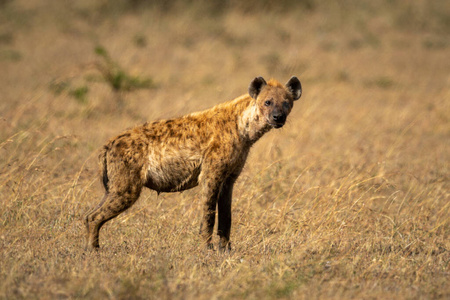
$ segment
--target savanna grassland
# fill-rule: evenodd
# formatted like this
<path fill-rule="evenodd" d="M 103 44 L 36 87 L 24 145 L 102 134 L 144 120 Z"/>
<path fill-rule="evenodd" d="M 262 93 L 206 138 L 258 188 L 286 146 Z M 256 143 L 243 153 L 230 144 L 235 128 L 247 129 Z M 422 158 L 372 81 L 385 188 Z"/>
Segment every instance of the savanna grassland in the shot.
<path fill-rule="evenodd" d="M 222 1 L 154 1 L 151 5 L 141 1 L 74 1 L 0 0 L 0 299 L 288 299 L 449 299 L 450 291 L 450 1 L 444 1 L 327 1 Z M 257 75 L 286 82 L 293 74 L 300 78 L 304 91 L 283 128 L 269 132 L 255 145 L 234 190 L 231 254 L 202 249 L 198 233 L 201 215 L 199 187 L 182 193 L 160 194 L 147 190 L 133 207 L 102 228 L 99 252 L 84 252 L 85 232 L 83 216 L 100 201 L 103 191 L 98 174 L 97 153 L 106 140 L 125 129 L 149 120 L 178 116 L 206 108 L 246 93 L 249 82 Z"/>

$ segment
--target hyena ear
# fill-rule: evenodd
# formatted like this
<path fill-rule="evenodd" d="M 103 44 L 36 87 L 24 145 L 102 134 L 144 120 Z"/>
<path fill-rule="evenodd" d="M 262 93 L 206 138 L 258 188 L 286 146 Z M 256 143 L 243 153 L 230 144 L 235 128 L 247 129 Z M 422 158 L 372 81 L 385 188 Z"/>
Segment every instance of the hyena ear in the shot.
<path fill-rule="evenodd" d="M 256 99 L 259 94 L 264 86 L 267 85 L 267 84 L 263 77 L 257 77 L 253 79 L 249 86 L 248 91 L 250 96 L 254 99 Z"/>
<path fill-rule="evenodd" d="M 300 82 L 298 78 L 294 76 L 290 78 L 290 79 L 286 84 L 286 86 L 291 93 L 293 97 L 293 100 L 297 100 L 301 97 L 302 93 L 302 87 Z"/>

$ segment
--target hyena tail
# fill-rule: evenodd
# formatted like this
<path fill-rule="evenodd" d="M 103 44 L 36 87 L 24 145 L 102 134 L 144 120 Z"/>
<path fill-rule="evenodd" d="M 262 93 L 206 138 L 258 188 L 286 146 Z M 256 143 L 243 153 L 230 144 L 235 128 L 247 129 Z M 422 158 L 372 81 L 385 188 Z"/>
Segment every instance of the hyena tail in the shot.
<path fill-rule="evenodd" d="M 107 153 L 109 150 L 110 149 L 106 146 L 104 146 L 101 150 L 99 156 L 99 163 L 101 172 L 102 180 L 106 192 L 109 192 L 109 188 L 108 186 L 109 180 L 107 172 Z"/>

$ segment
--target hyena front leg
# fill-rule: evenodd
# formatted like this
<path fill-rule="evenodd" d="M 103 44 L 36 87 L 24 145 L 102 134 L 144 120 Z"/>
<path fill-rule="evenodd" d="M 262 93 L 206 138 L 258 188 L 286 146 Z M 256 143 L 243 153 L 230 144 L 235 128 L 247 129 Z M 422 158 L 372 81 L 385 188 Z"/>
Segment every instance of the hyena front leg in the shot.
<path fill-rule="evenodd" d="M 203 168 L 203 173 L 200 177 L 200 182 L 202 186 L 203 215 L 200 228 L 200 233 L 206 245 L 209 249 L 213 249 L 213 246 L 211 242 L 212 238 L 213 230 L 215 222 L 215 218 L 217 202 L 223 179 L 218 175 L 214 174 L 213 172 L 209 172 L 207 168 Z"/>
<path fill-rule="evenodd" d="M 215 222 L 216 207 L 217 203 L 217 199 L 218 191 L 214 191 L 203 195 L 203 215 L 200 227 L 200 234 L 208 249 L 213 249 L 213 246 L 211 242 L 212 238 L 213 230 Z"/>
<path fill-rule="evenodd" d="M 86 216 L 85 221 L 87 229 L 87 239 L 86 248 L 99 248 L 99 232 L 101 228 L 105 223 L 118 215 L 133 205 L 139 197 L 142 187 L 133 186 L 135 187 L 130 187 L 124 192 L 114 192 L 106 193 L 100 205 Z"/>
<path fill-rule="evenodd" d="M 220 239 L 219 244 L 219 249 L 223 251 L 227 250 L 231 250 L 230 241 L 230 236 L 231 224 L 232 218 L 231 213 L 232 195 L 234 182 L 236 181 L 236 177 L 230 177 L 225 180 L 222 186 L 218 199 L 218 234 Z"/>

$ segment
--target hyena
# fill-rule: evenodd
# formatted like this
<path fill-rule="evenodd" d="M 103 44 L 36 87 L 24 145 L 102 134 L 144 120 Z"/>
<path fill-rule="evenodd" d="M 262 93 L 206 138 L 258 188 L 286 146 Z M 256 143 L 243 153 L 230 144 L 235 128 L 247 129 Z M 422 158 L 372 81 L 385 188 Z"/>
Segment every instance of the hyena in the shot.
<path fill-rule="evenodd" d="M 200 185 L 203 213 L 200 229 L 201 236 L 208 248 L 214 248 L 211 243 L 216 212 L 218 208 L 218 223 L 219 249 L 230 250 L 231 207 L 233 186 L 243 168 L 251 146 L 264 134 L 273 128 L 281 128 L 292 109 L 294 101 L 300 99 L 302 92 L 301 84 L 297 77 L 293 77 L 284 85 L 273 79 L 267 82 L 261 77 L 257 77 L 250 82 L 247 94 L 204 111 L 192 113 L 183 117 L 146 123 L 128 130 L 116 137 L 109 140 L 103 147 L 99 156 L 100 165 L 105 193 L 99 205 L 87 214 L 85 221 L 87 229 L 87 248 L 99 248 L 99 231 L 103 224 L 121 213 L 133 205 L 139 197 L 143 186 L 159 192 L 179 192 Z"/>

